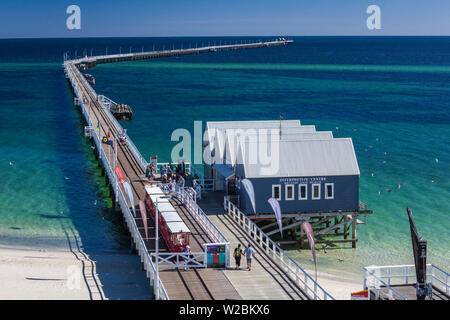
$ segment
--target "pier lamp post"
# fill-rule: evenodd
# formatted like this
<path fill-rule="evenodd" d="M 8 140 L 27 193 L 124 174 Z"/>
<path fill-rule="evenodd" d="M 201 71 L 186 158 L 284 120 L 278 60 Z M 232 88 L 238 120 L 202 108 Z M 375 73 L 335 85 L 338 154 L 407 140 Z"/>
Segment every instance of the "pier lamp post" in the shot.
<path fill-rule="evenodd" d="M 156 269 L 155 276 L 155 281 L 154 285 L 155 293 L 155 300 L 159 300 L 159 228 L 158 223 L 159 221 L 158 216 L 159 218 L 158 211 L 158 200 L 159 198 L 156 199 L 155 212 L 155 265 L 155 271 Z M 169 195 L 165 196 L 160 197 L 160 199 L 169 199 L 173 197 Z"/>
<path fill-rule="evenodd" d="M 121 56 L 121 46 L 119 49 L 119 53 Z"/>

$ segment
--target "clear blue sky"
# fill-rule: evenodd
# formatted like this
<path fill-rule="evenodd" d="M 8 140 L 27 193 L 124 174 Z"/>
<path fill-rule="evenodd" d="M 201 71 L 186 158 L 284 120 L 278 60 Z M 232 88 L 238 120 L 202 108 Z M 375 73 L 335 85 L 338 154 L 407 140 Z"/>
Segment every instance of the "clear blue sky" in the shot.
<path fill-rule="evenodd" d="M 0 38 L 47 37 L 110 37 L 155 36 L 195 36 L 286 35 L 290 36 L 301 35 L 450 35 L 450 0 L 263 0 L 84 0 L 0 0 Z M 77 4 L 81 9 L 81 30 L 66 30 L 66 8 L 72 4 Z M 381 7 L 381 30 L 368 30 L 366 26 L 366 9 L 371 3 Z"/>

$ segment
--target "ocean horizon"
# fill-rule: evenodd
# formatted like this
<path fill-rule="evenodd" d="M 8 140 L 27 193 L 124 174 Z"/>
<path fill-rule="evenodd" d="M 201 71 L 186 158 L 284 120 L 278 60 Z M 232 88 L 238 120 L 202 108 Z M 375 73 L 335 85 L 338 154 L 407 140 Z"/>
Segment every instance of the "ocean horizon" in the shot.
<path fill-rule="evenodd" d="M 194 121 L 209 121 L 278 119 L 281 113 L 287 119 L 300 119 L 303 125 L 314 124 L 320 131 L 333 131 L 334 137 L 352 137 L 360 170 L 360 198 L 374 214 L 367 216 L 367 224 L 358 226 L 357 248 L 352 250 L 351 245 L 318 245 L 318 271 L 362 275 L 361 267 L 369 265 L 410 264 L 414 262 L 406 207 L 411 207 L 419 233 L 428 240 L 428 262 L 447 270 L 450 265 L 449 246 L 450 147 L 447 142 L 450 131 L 450 59 L 450 37 L 410 37 L 319 36 L 315 37 L 289 37 L 295 43 L 286 46 L 100 65 L 88 71 L 96 78 L 96 92 L 133 108 L 133 120 L 120 122 L 146 159 L 157 154 L 160 161 L 169 161 L 172 149 L 171 132 L 180 127 L 193 132 Z M 84 136 L 84 125 L 63 72 L 63 54 L 67 52 L 71 58 L 84 54 L 108 54 L 178 48 L 220 41 L 268 40 L 275 37 L 255 37 L 59 38 L 35 39 L 0 39 L 0 91 L 4 115 L 0 129 L 0 169 L 4 182 L 0 190 L 0 246 L 58 247 L 64 245 L 68 233 L 77 235 L 85 251 L 100 258 L 103 253 L 122 253 L 128 249 L 130 238 L 113 208 L 109 190 L 89 142 Z M 290 247 L 286 251 L 303 267 L 313 269 L 309 250 Z"/>

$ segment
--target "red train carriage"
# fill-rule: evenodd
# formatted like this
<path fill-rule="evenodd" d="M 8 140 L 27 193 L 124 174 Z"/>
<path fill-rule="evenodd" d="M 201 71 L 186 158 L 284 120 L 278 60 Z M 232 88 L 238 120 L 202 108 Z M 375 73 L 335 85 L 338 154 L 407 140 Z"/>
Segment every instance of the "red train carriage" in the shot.
<path fill-rule="evenodd" d="M 183 252 L 183 250 L 189 243 L 189 239 L 190 231 L 184 223 L 185 222 L 168 222 L 166 225 L 169 232 L 168 235 L 168 239 L 165 241 L 170 243 L 170 251 L 175 252 Z"/>
<path fill-rule="evenodd" d="M 147 192 L 145 202 L 146 208 L 153 220 L 155 221 L 155 214 L 156 200 L 158 203 L 158 216 L 159 230 L 170 252 L 182 252 L 185 247 L 189 244 L 190 231 L 169 201 L 170 200 L 161 197 L 165 195 L 160 188 L 156 187 L 146 186 L 145 188 Z"/>

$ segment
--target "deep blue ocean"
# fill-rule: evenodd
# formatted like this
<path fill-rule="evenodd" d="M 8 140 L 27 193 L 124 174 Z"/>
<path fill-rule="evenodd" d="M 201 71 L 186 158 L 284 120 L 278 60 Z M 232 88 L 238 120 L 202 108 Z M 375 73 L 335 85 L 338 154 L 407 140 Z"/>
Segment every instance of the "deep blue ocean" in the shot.
<path fill-rule="evenodd" d="M 357 250 L 352 250 L 350 245 L 327 246 L 327 253 L 319 249 L 319 268 L 361 274 L 361 266 L 413 263 L 409 226 L 405 208 L 411 207 L 420 234 L 428 239 L 429 261 L 448 270 L 450 263 L 449 245 L 450 153 L 450 37 L 294 37 L 294 44 L 288 46 L 224 52 L 137 62 L 100 65 L 88 71 L 96 77 L 96 91 L 118 102 L 132 105 L 134 120 L 122 123 L 145 157 L 159 155 L 160 161 L 169 160 L 174 144 L 170 138 L 173 130 L 184 127 L 192 132 L 194 120 L 225 120 L 278 119 L 281 113 L 286 119 L 300 119 L 303 124 L 315 124 L 318 130 L 332 130 L 335 137 L 352 137 L 360 169 L 360 198 L 373 212 L 365 225 L 359 225 Z M 129 38 L 0 40 L 0 92 L 2 115 L 0 130 L 0 172 L 3 182 L 0 187 L 0 244 L 19 244 L 39 246 L 59 246 L 68 227 L 79 235 L 85 251 L 100 254 L 104 251 L 123 252 L 129 248 L 129 240 L 111 205 L 111 200 L 89 143 L 84 137 L 81 116 L 73 105 L 72 94 L 64 76 L 61 64 L 65 51 L 72 58 L 85 52 L 89 55 L 158 49 L 166 49 L 253 40 L 264 40 L 270 38 Z M 309 250 L 290 249 L 289 253 L 306 268 L 312 268 Z"/>

